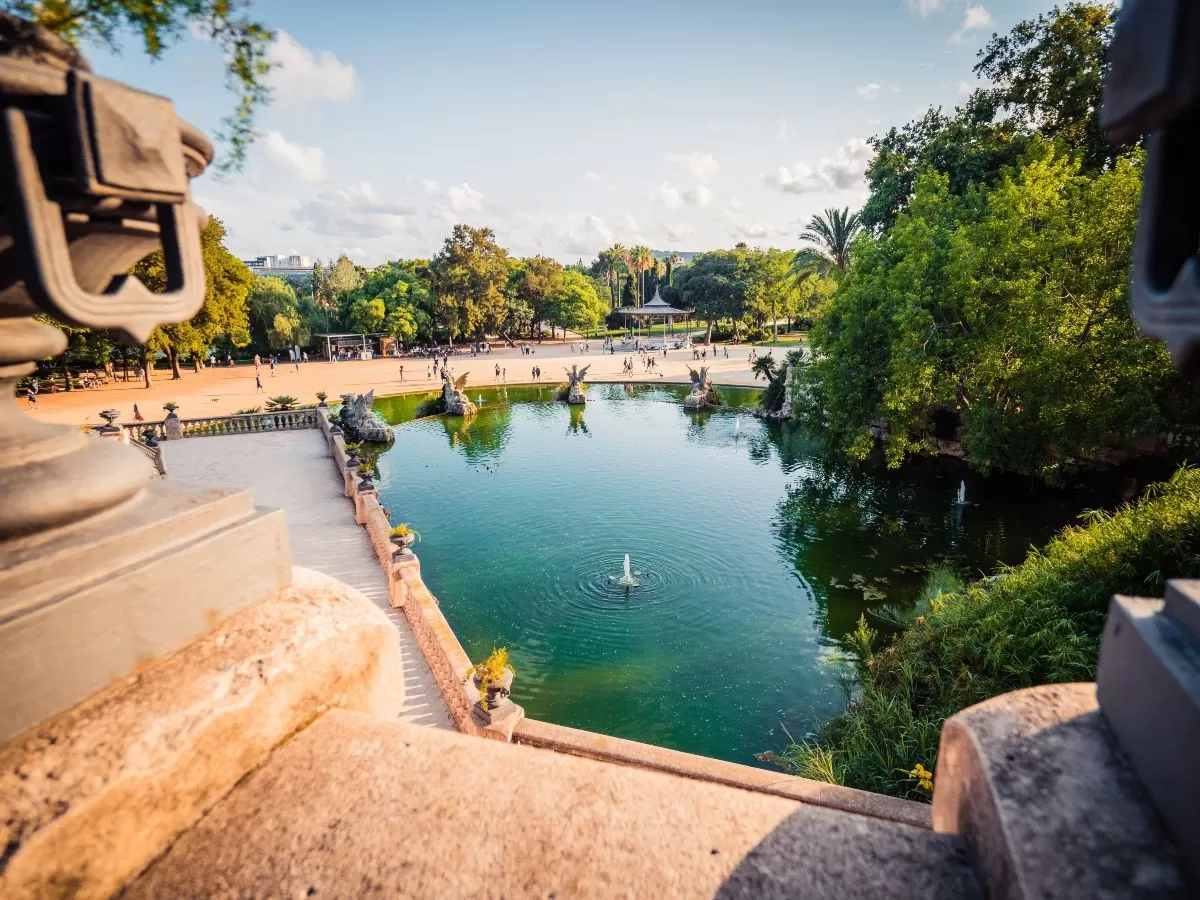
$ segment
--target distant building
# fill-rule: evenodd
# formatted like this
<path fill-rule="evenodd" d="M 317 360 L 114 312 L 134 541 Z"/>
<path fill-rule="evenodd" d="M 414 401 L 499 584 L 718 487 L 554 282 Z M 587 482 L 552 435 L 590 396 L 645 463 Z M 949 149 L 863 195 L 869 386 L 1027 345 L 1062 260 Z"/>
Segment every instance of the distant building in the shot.
<path fill-rule="evenodd" d="M 287 255 L 268 255 L 242 260 L 256 275 L 276 275 L 283 276 L 310 275 L 313 267 L 313 262 L 310 257 L 300 254 L 291 254 Z"/>

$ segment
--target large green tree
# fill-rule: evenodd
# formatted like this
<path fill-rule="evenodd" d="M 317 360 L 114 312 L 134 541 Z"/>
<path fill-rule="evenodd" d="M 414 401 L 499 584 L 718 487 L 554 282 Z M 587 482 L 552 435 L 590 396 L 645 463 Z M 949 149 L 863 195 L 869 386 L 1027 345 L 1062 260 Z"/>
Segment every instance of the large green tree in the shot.
<path fill-rule="evenodd" d="M 962 195 L 973 185 L 990 185 L 1007 168 L 1018 162 L 1034 135 L 1047 137 L 1080 156 L 1085 173 L 1110 168 L 1122 151 L 1107 142 L 1098 124 L 1106 45 L 1111 36 L 1114 8 L 1110 3 L 1068 3 L 1034 19 L 1019 23 L 1008 35 L 995 36 L 981 52 L 974 72 L 986 82 L 950 115 L 933 108 L 917 120 L 869 140 L 875 152 L 866 172 L 870 193 L 861 213 L 864 226 L 873 229 L 889 228 L 914 192 L 916 179 L 922 171 L 934 170 L 948 177 L 951 192 Z"/>
<path fill-rule="evenodd" d="M 189 321 L 156 327 L 147 343 L 149 349 L 164 353 L 170 362 L 173 380 L 180 378 L 179 360 L 181 355 L 191 354 L 198 369 L 200 356 L 219 336 L 227 335 L 235 346 L 245 346 L 250 340 L 247 299 L 254 278 L 248 267 L 224 247 L 225 228 L 219 219 L 211 217 L 200 234 L 202 255 L 206 278 L 205 299 L 200 312 Z M 162 292 L 166 290 L 166 273 L 162 250 L 153 252 L 134 266 L 132 271 L 151 291 Z M 146 366 L 147 386 L 150 378 L 150 367 Z"/>
<path fill-rule="evenodd" d="M 1163 346 L 1140 335 L 1129 314 L 1126 286 L 1140 186 L 1140 160 L 1126 157 L 1099 175 L 1082 172 L 1082 159 L 1038 138 L 1030 145 L 1022 164 L 1003 172 L 991 190 L 974 189 L 958 197 L 943 174 L 921 175 L 909 206 L 880 237 L 865 239 L 835 298 L 812 333 L 817 358 L 806 370 L 803 413 L 856 456 L 866 456 L 881 436 L 889 463 L 896 465 L 909 454 L 938 451 L 937 439 L 961 439 L 968 461 L 981 468 L 998 465 L 1055 480 L 1072 467 L 1100 459 L 1110 443 L 1154 432 L 1162 426 L 1174 383 Z"/>
<path fill-rule="evenodd" d="M 535 337 L 535 330 L 540 334 L 542 323 L 549 318 L 549 304 L 562 291 L 564 279 L 564 267 L 555 260 L 542 256 L 535 256 L 519 261 L 510 280 L 511 290 L 516 299 L 527 306 L 529 311 L 530 338 Z"/>
<path fill-rule="evenodd" d="M 507 317 L 505 289 L 509 278 L 508 256 L 505 250 L 496 243 L 493 231 L 489 228 L 473 228 L 464 224 L 457 224 L 439 252 L 429 263 L 430 280 L 438 301 L 438 320 L 448 329 L 451 342 L 455 335 L 484 337 L 488 329 L 501 327 Z"/>
<path fill-rule="evenodd" d="M 558 287 L 546 306 L 546 316 L 552 327 L 562 328 L 565 336 L 568 328 L 580 333 L 589 331 L 597 327 L 607 312 L 607 305 L 597 292 L 594 283 L 583 273 L 571 267 L 563 273 Z"/>

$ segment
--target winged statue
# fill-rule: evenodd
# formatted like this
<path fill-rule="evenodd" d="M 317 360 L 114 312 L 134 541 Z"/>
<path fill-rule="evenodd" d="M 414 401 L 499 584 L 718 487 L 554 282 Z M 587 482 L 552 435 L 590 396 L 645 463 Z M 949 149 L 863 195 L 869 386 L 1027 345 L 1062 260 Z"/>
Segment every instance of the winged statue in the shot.
<path fill-rule="evenodd" d="M 469 373 L 465 373 L 453 381 L 456 390 L 463 390 L 467 384 Z"/>

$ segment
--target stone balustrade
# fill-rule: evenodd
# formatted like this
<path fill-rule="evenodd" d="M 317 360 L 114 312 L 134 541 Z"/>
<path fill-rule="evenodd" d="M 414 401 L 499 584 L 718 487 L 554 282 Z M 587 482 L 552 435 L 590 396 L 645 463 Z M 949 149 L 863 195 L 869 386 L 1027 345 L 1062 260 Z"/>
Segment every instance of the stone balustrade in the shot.
<path fill-rule="evenodd" d="M 177 419 L 179 437 L 192 437 L 307 429 L 318 427 L 316 408 L 303 408 L 294 410 L 274 411 L 223 416 L 214 416 Z M 164 440 L 173 438 L 170 418 L 162 421 L 126 423 L 122 425 L 138 439 L 147 428 L 153 428 L 157 437 Z"/>

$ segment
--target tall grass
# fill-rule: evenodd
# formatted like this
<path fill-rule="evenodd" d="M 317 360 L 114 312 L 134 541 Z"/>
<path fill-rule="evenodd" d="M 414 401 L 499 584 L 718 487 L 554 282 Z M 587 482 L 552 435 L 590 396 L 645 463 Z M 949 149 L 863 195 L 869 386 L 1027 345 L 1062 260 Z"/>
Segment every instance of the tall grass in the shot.
<path fill-rule="evenodd" d="M 1036 685 L 1093 679 L 1106 609 L 1114 592 L 1160 597 L 1166 577 L 1200 577 L 1200 470 L 1184 467 L 1167 482 L 1152 487 L 1142 498 L 1111 513 L 1090 512 L 1083 525 L 1065 528 L 1043 550 L 1031 550 L 1023 564 L 1002 570 L 997 577 L 966 586 L 935 572 L 915 613 L 887 647 L 880 647 L 877 633 L 862 619 L 852 639 L 857 677 L 848 684 L 849 702 L 846 712 L 808 741 L 792 744 L 774 761 L 799 775 L 919 800 L 931 796 L 911 773 L 918 764 L 934 769 L 942 722 L 963 708 L 1004 692 Z"/>

